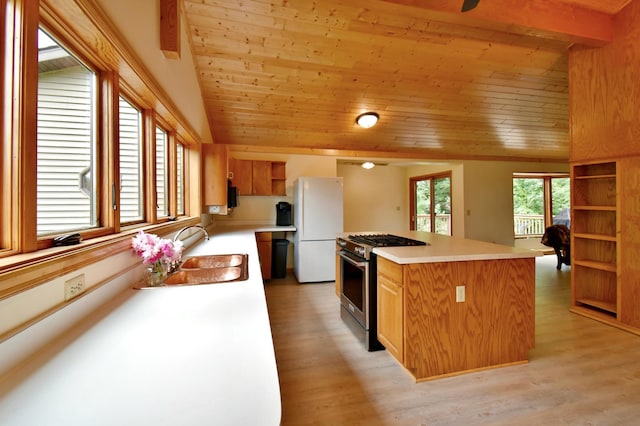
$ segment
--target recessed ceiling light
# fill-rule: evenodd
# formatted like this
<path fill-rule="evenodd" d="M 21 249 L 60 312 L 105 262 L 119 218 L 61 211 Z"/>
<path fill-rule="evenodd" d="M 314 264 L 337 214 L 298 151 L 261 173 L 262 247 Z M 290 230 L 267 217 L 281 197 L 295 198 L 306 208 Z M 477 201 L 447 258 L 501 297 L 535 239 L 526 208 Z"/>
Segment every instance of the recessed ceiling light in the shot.
<path fill-rule="evenodd" d="M 359 115 L 356 119 L 356 123 L 360 126 L 364 128 L 369 128 L 373 126 L 378 122 L 379 116 L 377 113 L 373 112 L 366 112 L 364 113 Z"/>
<path fill-rule="evenodd" d="M 361 164 L 361 167 L 365 169 L 373 169 L 371 168 L 375 167 L 375 163 L 367 161 Z"/>

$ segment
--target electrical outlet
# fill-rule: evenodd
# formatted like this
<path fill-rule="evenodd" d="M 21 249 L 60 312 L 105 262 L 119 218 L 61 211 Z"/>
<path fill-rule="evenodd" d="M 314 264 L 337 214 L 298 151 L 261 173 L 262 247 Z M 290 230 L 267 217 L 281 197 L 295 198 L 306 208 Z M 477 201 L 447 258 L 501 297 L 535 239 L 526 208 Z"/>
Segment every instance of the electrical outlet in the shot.
<path fill-rule="evenodd" d="M 465 300 L 465 287 L 464 285 L 462 286 L 456 286 L 456 302 L 464 302 Z"/>
<path fill-rule="evenodd" d="M 85 276 L 86 275 L 82 274 L 65 281 L 65 302 L 79 295 L 85 291 Z"/>

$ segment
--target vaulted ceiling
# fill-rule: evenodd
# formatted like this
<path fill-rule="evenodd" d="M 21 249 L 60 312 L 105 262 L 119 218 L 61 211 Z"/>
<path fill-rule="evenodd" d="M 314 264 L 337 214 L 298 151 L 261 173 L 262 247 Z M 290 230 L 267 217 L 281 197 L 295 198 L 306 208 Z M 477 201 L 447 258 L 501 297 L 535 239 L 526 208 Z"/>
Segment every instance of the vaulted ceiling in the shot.
<path fill-rule="evenodd" d="M 575 43 L 602 46 L 613 38 L 613 16 L 633 0 L 481 0 L 475 9 L 461 13 L 462 0 L 264 0 L 183 0 L 192 49 L 214 142 L 233 145 L 240 150 L 322 153 L 434 159 L 521 159 L 545 161 L 567 161 L 569 149 L 568 49 Z M 378 112 L 381 121 L 369 130 L 356 126 L 355 117 L 366 110 Z"/>

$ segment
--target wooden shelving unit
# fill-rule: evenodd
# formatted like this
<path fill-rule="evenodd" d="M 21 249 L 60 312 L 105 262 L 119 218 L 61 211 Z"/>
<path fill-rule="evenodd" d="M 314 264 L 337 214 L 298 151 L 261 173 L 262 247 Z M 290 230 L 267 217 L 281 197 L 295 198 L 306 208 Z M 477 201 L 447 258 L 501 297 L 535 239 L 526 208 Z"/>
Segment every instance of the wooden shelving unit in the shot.
<path fill-rule="evenodd" d="M 617 162 L 609 162 L 576 164 L 572 165 L 572 274 L 572 311 L 602 321 L 614 323 L 618 320 L 620 293 L 618 278 L 618 246 L 619 226 L 618 219 Z"/>
<path fill-rule="evenodd" d="M 282 161 L 272 161 L 271 164 L 271 191 L 272 195 L 286 195 L 286 162 Z"/>

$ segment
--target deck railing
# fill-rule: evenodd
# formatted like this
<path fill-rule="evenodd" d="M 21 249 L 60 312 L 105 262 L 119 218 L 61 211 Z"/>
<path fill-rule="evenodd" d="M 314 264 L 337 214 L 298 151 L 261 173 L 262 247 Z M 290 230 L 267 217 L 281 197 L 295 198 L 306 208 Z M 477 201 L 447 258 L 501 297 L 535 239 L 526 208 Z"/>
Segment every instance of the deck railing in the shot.
<path fill-rule="evenodd" d="M 544 234 L 545 228 L 543 215 L 514 215 L 514 233 L 516 237 L 531 236 L 540 236 Z M 436 233 L 448 235 L 451 235 L 451 214 L 438 214 L 435 218 L 435 223 Z M 416 229 L 422 231 L 427 231 L 431 230 L 430 215 L 416 215 Z"/>
<path fill-rule="evenodd" d="M 545 230 L 544 219 L 544 215 L 514 215 L 514 232 L 515 236 L 534 236 L 543 235 Z"/>
<path fill-rule="evenodd" d="M 435 230 L 437 234 L 451 235 L 451 214 L 435 214 Z M 423 231 L 430 231 L 431 225 L 430 215 L 416 215 L 416 230 Z"/>

